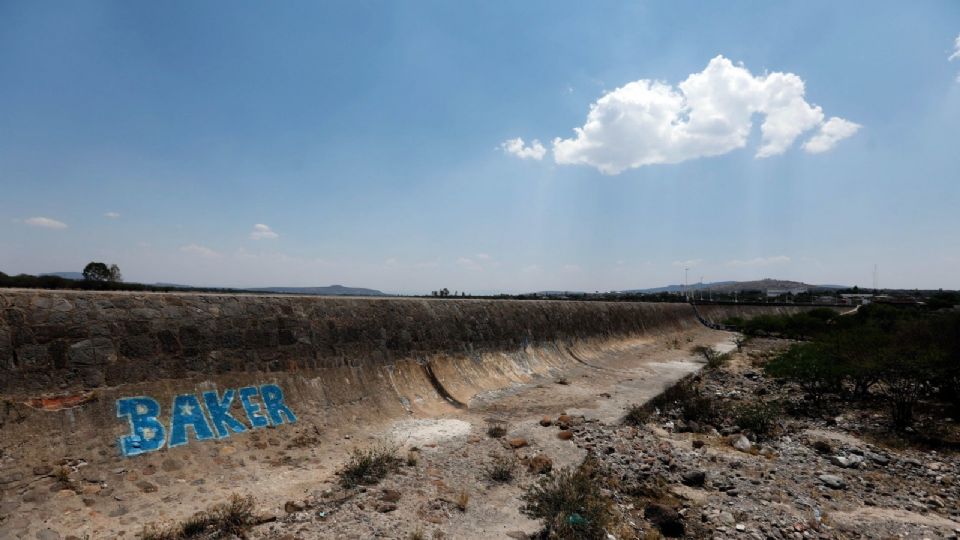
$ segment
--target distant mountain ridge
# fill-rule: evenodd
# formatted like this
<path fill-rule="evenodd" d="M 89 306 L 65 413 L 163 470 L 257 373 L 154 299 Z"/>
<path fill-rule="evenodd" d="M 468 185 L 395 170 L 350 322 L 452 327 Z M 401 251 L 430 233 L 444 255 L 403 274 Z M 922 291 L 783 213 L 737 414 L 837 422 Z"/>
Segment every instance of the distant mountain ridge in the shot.
<path fill-rule="evenodd" d="M 390 296 L 383 292 L 375 289 L 356 287 L 348 287 L 340 285 L 332 285 L 321 287 L 276 287 L 254 288 L 243 289 L 244 291 L 272 293 L 293 294 L 318 295 L 343 296 Z"/>
<path fill-rule="evenodd" d="M 199 287 L 180 284 L 159 282 L 149 285 L 156 287 L 187 289 L 219 289 L 246 292 L 315 295 L 338 296 L 391 296 L 379 290 L 359 287 L 350 287 L 338 285 L 311 287 L 275 287 L 253 288 L 209 287 Z M 73 280 L 84 280 L 83 272 L 53 272 L 40 274 L 40 276 L 53 276 Z"/>
<path fill-rule="evenodd" d="M 626 290 L 622 292 L 652 294 L 666 292 L 681 292 L 685 290 L 697 291 L 701 290 L 728 293 L 752 290 L 785 289 L 797 289 L 804 288 L 810 290 L 820 290 L 843 289 L 849 287 L 838 285 L 817 285 L 789 280 L 768 279 L 748 281 L 725 281 L 706 283 L 692 283 L 687 286 L 680 284 L 654 288 Z"/>
<path fill-rule="evenodd" d="M 851 288 L 845 285 L 830 285 L 826 284 L 816 285 L 790 280 L 780 280 L 768 278 L 767 279 L 747 281 L 723 281 L 704 283 L 692 283 L 686 286 L 678 284 L 650 288 L 621 290 L 614 292 L 640 294 L 679 293 L 685 291 L 711 291 L 721 293 L 729 293 L 747 291 L 765 291 L 771 289 L 806 289 L 810 291 L 826 291 Z M 590 294 L 586 291 L 561 290 L 546 290 L 535 293 L 546 296 L 562 296 L 574 294 Z"/>
<path fill-rule="evenodd" d="M 82 272 L 54 272 L 50 273 L 43 273 L 38 275 L 43 276 L 53 276 L 60 277 L 65 279 L 82 280 L 84 279 Z"/>

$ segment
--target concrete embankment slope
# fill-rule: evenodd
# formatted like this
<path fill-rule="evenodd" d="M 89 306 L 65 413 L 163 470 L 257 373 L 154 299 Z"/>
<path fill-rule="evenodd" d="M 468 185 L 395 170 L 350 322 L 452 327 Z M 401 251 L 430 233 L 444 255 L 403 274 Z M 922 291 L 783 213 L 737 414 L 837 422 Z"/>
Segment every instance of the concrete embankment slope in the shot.
<path fill-rule="evenodd" d="M 734 304 L 703 304 L 696 306 L 695 310 L 706 323 L 718 325 L 722 325 L 726 319 L 737 317 L 747 319 L 761 315 L 792 315 L 810 310 L 810 307 L 791 305 L 756 305 Z M 829 309 L 838 309 L 833 307 Z"/>
<path fill-rule="evenodd" d="M 0 394 L 20 396 L 53 391 L 107 387 L 151 381 L 243 372 L 266 373 L 385 366 L 410 358 L 424 362 L 450 356 L 474 357 L 491 352 L 516 352 L 548 344 L 571 344 L 680 330 L 696 323 L 690 306 L 678 304 L 345 298 L 235 295 L 87 293 L 34 291 L 0 292 Z"/>
<path fill-rule="evenodd" d="M 236 432 L 212 411 L 220 401 L 247 427 L 257 427 L 257 410 L 272 424 L 269 399 L 277 400 L 276 387 L 293 414 L 323 425 L 342 420 L 355 422 L 405 414 L 432 414 L 465 405 L 476 393 L 526 382 L 538 374 L 556 373 L 624 340 L 649 339 L 699 326 L 690 306 L 680 304 L 347 298 L 235 295 L 6 291 L 0 294 L 0 447 L 27 446 L 51 457 L 64 454 L 77 439 L 110 445 L 148 425 L 137 425 L 137 411 L 158 418 L 169 440 L 179 428 L 187 440 Z M 148 397 L 151 403 L 121 400 L 133 396 Z M 177 412 L 185 405 L 187 411 L 202 410 L 200 417 Z M 226 399 L 230 389 L 236 389 L 236 399 Z M 242 388 L 253 394 L 244 402 Z M 211 403 L 204 394 L 214 392 Z"/>
<path fill-rule="evenodd" d="M 518 429 L 537 425 L 541 415 L 569 411 L 616 419 L 627 405 L 645 400 L 700 365 L 690 349 L 725 342 L 731 335 L 704 327 L 691 305 L 677 304 L 300 297 L 286 296 L 62 292 L 10 290 L 0 292 L 0 537 L 49 537 L 44 528 L 92 538 L 113 538 L 139 531 L 145 520 L 180 519 L 237 491 L 256 493 L 264 504 L 275 505 L 317 488 L 318 482 L 329 481 L 350 450 L 388 433 L 405 437 L 423 421 L 431 437 L 452 426 L 481 430 L 488 416 L 506 417 Z M 531 441 L 561 457 L 560 440 L 529 429 Z M 709 308 L 709 317 L 748 316 L 750 309 L 720 307 Z"/>
<path fill-rule="evenodd" d="M 162 434 L 159 448 L 132 441 L 131 453 L 150 451 L 209 437 L 224 438 L 243 429 L 290 423 L 292 415 L 325 427 L 340 422 L 368 422 L 407 414 L 430 415 L 465 406 L 476 394 L 531 381 L 537 375 L 557 374 L 626 343 L 660 338 L 700 326 L 692 307 L 684 304 L 532 301 L 346 298 L 244 295 L 121 293 L 8 290 L 0 296 L 0 453 L 17 445 L 53 457 L 64 454 L 77 439 L 122 449 L 123 437 L 139 436 L 142 429 Z M 701 316 L 713 320 L 771 310 L 763 307 L 700 306 Z M 139 414 L 160 424 L 138 422 Z M 223 415 L 237 417 L 239 425 Z"/>

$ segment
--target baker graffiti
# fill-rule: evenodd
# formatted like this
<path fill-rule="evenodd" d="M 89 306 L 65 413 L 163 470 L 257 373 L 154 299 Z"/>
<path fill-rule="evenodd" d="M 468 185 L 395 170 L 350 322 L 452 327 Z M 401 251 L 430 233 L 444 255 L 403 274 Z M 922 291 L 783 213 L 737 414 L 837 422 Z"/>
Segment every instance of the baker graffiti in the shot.
<path fill-rule="evenodd" d="M 258 387 L 252 386 L 226 390 L 221 397 L 215 390 L 201 393 L 202 400 L 195 394 L 182 394 L 174 397 L 168 426 L 161 421 L 161 407 L 158 401 L 148 396 L 125 397 L 116 401 L 117 416 L 128 420 L 130 433 L 117 439 L 121 454 L 129 457 L 158 450 L 166 446 L 171 448 L 187 444 L 191 431 L 196 440 L 222 439 L 228 437 L 233 433 L 297 422 L 296 414 L 285 404 L 283 391 L 276 384 L 266 384 Z M 231 414 L 230 407 L 237 396 L 249 423 L 244 423 Z M 262 403 L 255 399 L 259 396 Z"/>

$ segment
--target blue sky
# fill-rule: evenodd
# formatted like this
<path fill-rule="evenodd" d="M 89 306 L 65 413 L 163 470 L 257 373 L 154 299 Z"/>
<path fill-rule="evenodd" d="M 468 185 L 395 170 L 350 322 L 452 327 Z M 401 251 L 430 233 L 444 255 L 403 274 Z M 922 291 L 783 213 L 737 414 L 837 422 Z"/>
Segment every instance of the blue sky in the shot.
<path fill-rule="evenodd" d="M 871 284 L 873 265 L 879 264 L 881 286 L 960 288 L 960 57 L 951 61 L 960 31 L 960 2 L 899 3 L 513 2 L 92 2 L 0 2 L 0 270 L 10 274 L 80 270 L 90 259 L 119 264 L 128 280 L 234 286 L 348 284 L 398 292 L 450 290 L 624 289 L 677 283 L 689 266 L 691 281 L 774 277 L 820 283 Z M 831 129 L 842 134 L 808 152 L 810 139 Z M 574 128 L 585 128 L 593 105 L 598 120 L 579 141 Z M 750 96 L 717 93 L 729 80 L 748 83 L 729 87 Z M 523 157 L 512 154 L 506 141 L 522 138 Z M 770 140 L 780 146 L 771 156 L 756 157 Z M 664 124 L 645 124 L 648 112 L 665 115 Z"/>

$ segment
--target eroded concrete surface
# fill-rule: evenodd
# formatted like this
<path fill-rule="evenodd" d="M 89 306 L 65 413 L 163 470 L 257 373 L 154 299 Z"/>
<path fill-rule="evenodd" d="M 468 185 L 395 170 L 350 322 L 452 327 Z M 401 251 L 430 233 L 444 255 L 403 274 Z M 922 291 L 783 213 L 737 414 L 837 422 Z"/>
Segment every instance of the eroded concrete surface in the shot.
<path fill-rule="evenodd" d="M 519 489 L 506 486 L 484 486 L 473 476 L 464 476 L 461 471 L 477 469 L 477 452 L 491 453 L 503 443 L 485 436 L 487 419 L 494 416 L 509 423 L 508 438 L 527 438 L 529 453 L 548 453 L 556 467 L 578 463 L 583 456 L 573 443 L 557 439 L 554 432 L 536 428 L 541 417 L 568 412 L 609 420 L 619 417 L 627 405 L 646 400 L 700 365 L 689 349 L 698 344 L 729 347 L 730 335 L 697 327 L 687 331 L 619 343 L 608 350 L 581 356 L 582 362 L 571 362 L 563 369 L 550 369 L 505 388 L 476 394 L 465 409 L 447 405 L 391 417 L 356 404 L 332 410 L 315 410 L 291 402 L 300 419 L 297 423 L 235 435 L 226 440 L 194 441 L 187 445 L 130 458 L 121 458 L 112 450 L 112 434 L 103 434 L 103 440 L 76 440 L 69 453 L 55 463 L 40 451 L 34 459 L 29 451 L 6 450 L 3 459 L 1 534 L 15 538 L 76 536 L 80 538 L 134 537 L 149 522 L 174 522 L 238 492 L 255 496 L 261 513 L 283 515 L 285 503 L 330 489 L 336 482 L 335 473 L 351 450 L 391 437 L 406 448 L 418 447 L 423 464 L 424 494 L 405 494 L 406 512 L 419 513 L 418 499 L 430 500 L 434 492 L 468 490 L 471 496 L 470 512 L 447 513 L 441 528 L 452 538 L 502 538 L 505 531 L 532 531 L 536 525 L 517 512 Z M 396 516 L 352 508 L 299 535 L 312 538 L 403 536 L 396 528 Z M 56 470 L 63 465 L 69 473 L 66 483 L 56 478 Z M 270 538 L 270 524 L 257 527 L 256 534 Z"/>

